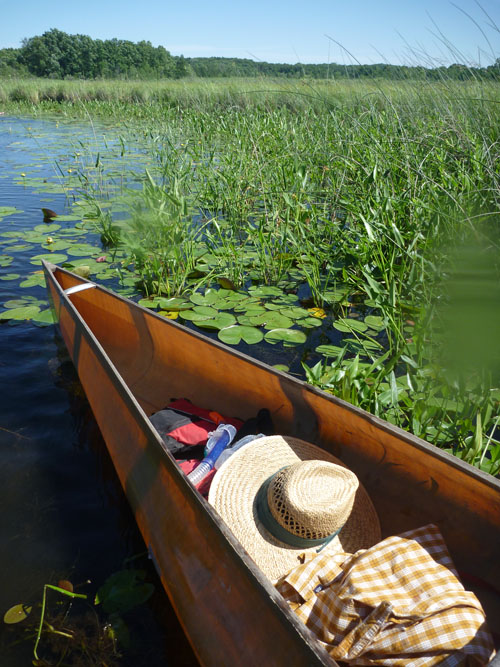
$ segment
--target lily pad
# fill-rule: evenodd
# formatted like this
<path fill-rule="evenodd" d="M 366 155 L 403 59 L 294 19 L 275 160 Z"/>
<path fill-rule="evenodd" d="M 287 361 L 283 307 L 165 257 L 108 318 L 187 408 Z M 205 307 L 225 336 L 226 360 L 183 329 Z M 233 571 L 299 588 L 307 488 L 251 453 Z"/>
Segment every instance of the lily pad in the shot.
<path fill-rule="evenodd" d="M 19 279 L 21 277 L 20 274 L 13 273 L 9 273 L 0 276 L 0 280 L 6 281 L 15 280 Z"/>
<path fill-rule="evenodd" d="M 293 346 L 305 343 L 307 339 L 306 335 L 302 330 L 283 328 L 277 328 L 265 333 L 265 341 L 272 344 L 282 341 L 287 346 Z"/>
<path fill-rule="evenodd" d="M 236 323 L 236 318 L 231 313 L 220 312 L 217 316 L 212 319 L 202 320 L 195 320 L 194 323 L 199 327 L 211 330 L 219 330 L 230 326 Z"/>
<path fill-rule="evenodd" d="M 45 234 L 53 233 L 61 228 L 61 225 L 55 223 L 51 223 L 49 224 L 40 224 L 34 227 L 34 231 Z"/>
<path fill-rule="evenodd" d="M 192 310 L 182 311 L 181 317 L 186 320 L 192 321 L 196 323 L 200 321 L 212 319 L 218 314 L 218 310 L 209 306 L 195 306 Z"/>
<path fill-rule="evenodd" d="M 38 313 L 33 317 L 33 321 L 36 323 L 47 325 L 53 324 L 55 321 L 52 310 L 50 308 L 43 310 Z"/>
<path fill-rule="evenodd" d="M 159 304 L 161 297 L 150 297 L 141 299 L 138 301 L 138 305 L 139 305 L 146 308 L 153 309 L 157 308 Z"/>
<path fill-rule="evenodd" d="M 36 273 L 29 276 L 29 277 L 20 283 L 20 287 L 24 288 L 28 288 L 36 286 L 45 287 L 45 279 L 43 273 Z"/>
<path fill-rule="evenodd" d="M 0 206 L 0 220 L 8 216 L 13 215 L 17 213 L 22 213 L 23 211 L 16 208 L 17 207 L 5 206 Z"/>
<path fill-rule="evenodd" d="M 343 343 L 348 345 L 349 351 L 356 353 L 360 353 L 369 354 L 373 352 L 380 351 L 383 347 L 376 341 L 364 338 L 360 340 L 354 339 L 344 339 Z"/>
<path fill-rule="evenodd" d="M 322 321 L 319 319 L 315 317 L 306 317 L 308 318 L 301 319 L 297 321 L 297 325 L 301 327 L 310 328 L 317 328 L 322 326 Z"/>
<path fill-rule="evenodd" d="M 287 329 L 293 325 L 293 321 L 289 318 L 276 311 L 269 311 L 255 316 L 251 316 L 250 319 L 251 323 L 255 326 L 262 326 L 267 329 Z"/>
<path fill-rule="evenodd" d="M 84 257 L 92 255 L 97 253 L 101 253 L 102 249 L 98 247 L 92 246 L 88 244 L 76 244 L 70 246 L 67 251 L 69 255 L 79 257 Z"/>
<path fill-rule="evenodd" d="M 57 217 L 59 221 L 63 221 L 65 222 L 81 220 L 81 217 L 76 215 L 70 214 L 67 214 L 63 215 L 58 215 Z"/>
<path fill-rule="evenodd" d="M 175 297 L 169 298 L 160 297 L 158 300 L 158 306 L 163 310 L 171 312 L 176 312 L 188 310 L 192 308 L 192 304 L 184 299 L 179 297 Z"/>
<path fill-rule="evenodd" d="M 55 264 L 59 264 L 67 260 L 67 255 L 55 253 L 44 253 L 46 254 L 41 254 L 33 256 L 30 263 L 34 265 L 41 265 L 41 260 L 43 259 L 47 261 Z"/>
<path fill-rule="evenodd" d="M 230 345 L 236 345 L 243 341 L 248 344 L 253 344 L 260 343 L 264 337 L 262 331 L 254 327 L 237 325 L 236 324 L 222 329 L 218 333 L 218 338 L 223 342 Z"/>
<path fill-rule="evenodd" d="M 42 247 L 48 250 L 55 251 L 65 250 L 72 246 L 70 241 L 57 240 L 49 243 L 46 239 L 46 242 L 42 244 Z"/>
<path fill-rule="evenodd" d="M 173 311 L 162 310 L 158 311 L 158 314 L 168 319 L 172 319 L 173 320 L 178 319 L 179 315 L 179 311 Z"/>
<path fill-rule="evenodd" d="M 332 357 L 337 358 L 342 353 L 344 348 L 338 346 L 332 345 L 328 345 L 324 344 L 326 345 L 321 345 L 316 348 L 316 352 L 326 357 Z"/>
<path fill-rule="evenodd" d="M 105 612 L 109 614 L 121 614 L 145 602 L 152 594 L 155 588 L 152 584 L 144 582 L 145 574 L 142 570 L 122 570 L 112 574 L 98 590 L 96 595 L 95 602 L 96 605 L 101 604 Z"/>
<path fill-rule="evenodd" d="M 313 308 L 309 308 L 308 311 L 309 312 L 311 316 L 322 319 L 326 318 L 327 314 L 326 313 L 322 308 L 314 307 Z"/>
<path fill-rule="evenodd" d="M 365 317 L 364 321 L 368 326 L 376 331 L 380 331 L 384 329 L 386 325 L 383 318 L 379 316 L 369 315 Z"/>
<path fill-rule="evenodd" d="M 288 366 L 284 364 L 277 364 L 273 365 L 274 370 L 275 369 L 282 372 L 288 373 L 290 369 L 289 366 Z"/>
<path fill-rule="evenodd" d="M 309 310 L 298 307 L 288 307 L 280 309 L 280 313 L 285 316 L 290 318 L 293 320 L 299 320 L 305 318 L 310 317 Z"/>
<path fill-rule="evenodd" d="M 0 267 L 5 267 L 9 266 L 12 262 L 13 261 L 13 257 L 6 255 L 0 255 Z"/>
<path fill-rule="evenodd" d="M 3 619 L 6 624 L 15 624 L 20 622 L 26 619 L 32 611 L 32 607 L 25 604 L 17 604 L 6 611 Z"/>
<path fill-rule="evenodd" d="M 265 297 L 266 296 L 282 296 L 284 291 L 279 288 L 271 286 L 262 286 L 258 287 L 251 287 L 248 292 L 253 296 Z"/>
<path fill-rule="evenodd" d="M 9 300 L 3 303 L 3 306 L 8 309 L 12 309 L 22 307 L 28 305 L 37 305 L 38 301 L 35 297 L 28 296 L 27 298 L 13 299 Z"/>
<path fill-rule="evenodd" d="M 368 329 L 368 325 L 363 322 L 359 320 L 348 318 L 340 318 L 335 321 L 333 325 L 336 330 L 343 332 L 358 332 L 360 333 L 365 331 Z"/>
<path fill-rule="evenodd" d="M 0 313 L 0 320 L 30 320 L 34 318 L 40 311 L 39 307 L 35 305 L 30 305 L 14 308 L 12 308 Z"/>
<path fill-rule="evenodd" d="M 190 300 L 195 304 L 199 306 L 210 306 L 217 302 L 220 297 L 219 296 L 216 290 L 212 290 L 208 289 L 204 294 L 197 292 L 193 293 L 190 297 Z"/>

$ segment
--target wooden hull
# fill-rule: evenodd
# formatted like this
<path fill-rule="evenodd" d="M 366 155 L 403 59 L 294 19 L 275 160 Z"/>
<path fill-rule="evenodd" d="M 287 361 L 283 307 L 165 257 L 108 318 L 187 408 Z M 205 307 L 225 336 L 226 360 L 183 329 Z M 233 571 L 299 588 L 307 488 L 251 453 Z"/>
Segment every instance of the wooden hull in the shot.
<path fill-rule="evenodd" d="M 187 481 L 173 459 L 165 453 L 146 415 L 164 407 L 171 398 L 187 397 L 198 405 L 244 419 L 252 417 L 264 406 L 270 410 L 278 432 L 308 439 L 339 457 L 356 472 L 370 494 L 380 518 L 383 537 L 432 522 L 440 527 L 456 565 L 484 604 L 492 630 L 500 625 L 500 573 L 500 482 L 423 441 L 363 411 L 276 370 L 161 317 L 99 286 L 68 295 L 63 290 L 89 282 L 67 271 L 44 263 L 47 284 L 61 333 L 72 358 L 145 541 L 152 554 L 164 586 L 198 658 L 203 665 L 303 665 L 336 664 L 296 618 L 210 506 Z"/>

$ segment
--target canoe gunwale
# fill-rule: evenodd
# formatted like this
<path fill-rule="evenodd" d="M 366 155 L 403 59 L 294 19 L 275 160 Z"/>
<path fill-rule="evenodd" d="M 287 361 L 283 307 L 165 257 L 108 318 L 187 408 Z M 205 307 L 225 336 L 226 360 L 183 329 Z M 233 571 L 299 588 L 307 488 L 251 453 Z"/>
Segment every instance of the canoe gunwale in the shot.
<path fill-rule="evenodd" d="M 285 601 L 269 580 L 262 572 L 215 510 L 187 479 L 170 452 L 164 448 L 161 438 L 104 349 L 54 275 L 55 271 L 61 271 L 72 277 L 76 277 L 84 283 L 92 282 L 60 267 L 41 260 L 47 280 L 50 280 L 59 294 L 60 300 L 60 308 L 64 307 L 96 356 L 101 362 L 103 368 L 129 409 L 145 427 L 148 433 L 148 451 L 154 454 L 157 464 L 165 468 L 168 475 L 174 475 L 192 505 L 210 519 L 213 528 L 220 533 L 227 545 L 246 568 L 268 602 L 279 610 L 298 635 L 297 639 L 306 645 L 314 655 L 316 661 L 309 664 L 328 665 L 337 665 L 313 634 L 290 609 Z M 98 289 L 135 307 L 143 309 L 149 314 L 164 319 L 152 312 L 100 285 L 95 285 Z M 156 556 L 154 544 L 150 541 L 146 544 L 156 570 L 161 569 Z M 180 622 L 198 658 L 202 661 L 196 646 L 191 640 L 189 630 L 185 627 L 182 616 L 177 614 Z M 165 586 L 168 597 L 177 613 L 177 604 Z M 215 342 L 201 335 L 205 342 Z M 55 319 L 59 322 L 59 312 Z M 225 346 L 217 344 L 225 350 Z"/>

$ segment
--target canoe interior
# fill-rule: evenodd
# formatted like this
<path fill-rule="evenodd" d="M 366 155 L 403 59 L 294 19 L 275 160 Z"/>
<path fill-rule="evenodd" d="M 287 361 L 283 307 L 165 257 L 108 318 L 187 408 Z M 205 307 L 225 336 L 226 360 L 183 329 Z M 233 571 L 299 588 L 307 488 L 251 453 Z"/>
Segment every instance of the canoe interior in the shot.
<path fill-rule="evenodd" d="M 379 515 L 384 537 L 429 523 L 438 524 L 466 587 L 475 591 L 484 606 L 492 631 L 500 626 L 500 482 L 382 420 L 146 310 L 98 286 L 72 295 L 69 306 L 60 291 L 85 281 L 64 270 L 46 266 L 47 282 L 60 328 L 147 544 L 151 546 L 167 592 L 202 664 L 244 664 L 238 637 L 257 652 L 247 664 L 257 664 L 260 654 L 267 664 L 333 664 L 317 642 L 304 632 L 208 504 L 193 491 L 169 456 L 165 455 L 145 417 L 166 406 L 172 398 L 185 398 L 221 413 L 247 419 L 264 407 L 270 409 L 277 432 L 306 439 L 333 453 L 353 469 L 368 490 Z M 209 624 L 213 642 L 199 623 L 205 611 L 217 620 Z M 296 651 L 292 660 L 290 651 L 278 648 L 282 641 L 291 641 Z"/>

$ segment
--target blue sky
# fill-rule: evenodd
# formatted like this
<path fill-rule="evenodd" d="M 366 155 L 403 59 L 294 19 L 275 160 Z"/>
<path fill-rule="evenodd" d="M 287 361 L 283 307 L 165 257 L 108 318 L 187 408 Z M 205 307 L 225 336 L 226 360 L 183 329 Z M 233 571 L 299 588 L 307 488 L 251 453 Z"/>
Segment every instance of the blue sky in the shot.
<path fill-rule="evenodd" d="M 239 57 L 274 62 L 399 63 L 433 65 L 459 62 L 488 65 L 500 56 L 500 0 L 350 0 L 259 0 L 204 0 L 172 1 L 168 0 L 91 0 L 72 2 L 57 0 L 20 0 L 0 1 L 0 48 L 20 46 L 22 38 L 38 35 L 54 27 L 71 34 L 84 34 L 101 39 L 116 38 L 134 41 L 149 40 L 156 46 L 162 45 L 174 55 Z"/>

